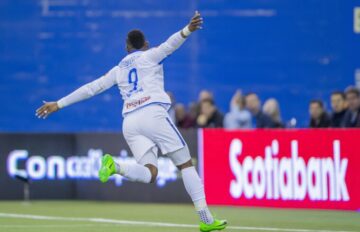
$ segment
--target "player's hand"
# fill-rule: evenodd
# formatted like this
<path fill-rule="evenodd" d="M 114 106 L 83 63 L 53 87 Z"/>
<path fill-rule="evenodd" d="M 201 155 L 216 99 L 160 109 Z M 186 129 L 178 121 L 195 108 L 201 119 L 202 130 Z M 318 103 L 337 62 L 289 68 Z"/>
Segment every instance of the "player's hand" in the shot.
<path fill-rule="evenodd" d="M 190 22 L 188 26 L 189 31 L 192 32 L 193 32 L 199 29 L 202 29 L 203 19 L 198 11 L 195 11 L 195 13 L 191 20 L 190 21 Z"/>
<path fill-rule="evenodd" d="M 59 110 L 60 109 L 57 103 L 58 102 L 49 102 L 43 101 L 44 104 L 39 108 L 36 111 L 36 116 L 39 118 L 43 118 L 43 119 L 47 118 L 50 114 Z"/>

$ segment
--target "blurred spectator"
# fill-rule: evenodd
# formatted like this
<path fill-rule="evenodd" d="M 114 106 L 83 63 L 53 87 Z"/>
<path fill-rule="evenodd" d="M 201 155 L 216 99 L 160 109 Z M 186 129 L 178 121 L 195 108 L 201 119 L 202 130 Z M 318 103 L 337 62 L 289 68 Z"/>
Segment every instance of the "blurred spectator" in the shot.
<path fill-rule="evenodd" d="M 219 112 L 214 104 L 213 100 L 207 99 L 200 101 L 200 114 L 197 118 L 197 126 L 200 127 L 212 128 L 223 127 L 223 115 Z"/>
<path fill-rule="evenodd" d="M 206 90 L 202 90 L 199 94 L 199 96 L 198 100 L 199 104 L 203 101 L 206 100 L 210 100 L 214 102 L 214 98 L 212 93 L 210 91 Z"/>
<path fill-rule="evenodd" d="M 309 127 L 312 128 L 324 128 L 329 127 L 331 123 L 330 118 L 326 112 L 324 108 L 323 102 L 320 100 L 312 100 L 310 103 L 309 109 L 310 117 L 310 123 Z"/>
<path fill-rule="evenodd" d="M 229 129 L 244 128 L 251 128 L 251 115 L 249 111 L 245 109 L 245 100 L 240 91 L 238 90 L 232 98 L 230 104 L 230 112 L 225 115 L 224 122 L 224 127 Z"/>
<path fill-rule="evenodd" d="M 274 128 L 275 124 L 269 116 L 262 112 L 261 107 L 261 103 L 258 97 L 255 93 L 249 93 L 248 95 L 247 93 L 245 100 L 247 109 L 250 111 L 253 116 L 253 124 L 256 125 L 256 128 Z"/>
<path fill-rule="evenodd" d="M 196 121 L 197 118 L 200 113 L 200 107 L 198 103 L 194 102 L 190 102 L 189 105 L 189 115 L 192 119 Z"/>
<path fill-rule="evenodd" d="M 268 115 L 269 115 L 272 120 L 274 123 L 274 127 L 277 128 L 283 128 L 285 127 L 282 121 L 281 117 L 279 104 L 277 100 L 273 98 L 270 98 L 264 103 L 263 108 L 263 112 Z"/>
<path fill-rule="evenodd" d="M 344 121 L 344 117 L 347 111 L 347 107 L 346 98 L 344 93 L 340 91 L 336 91 L 331 94 L 331 106 L 332 110 L 331 119 L 331 127 L 344 127 L 345 125 Z"/>
<path fill-rule="evenodd" d="M 185 129 L 190 128 L 195 126 L 195 120 L 187 113 L 184 105 L 182 104 L 176 104 L 175 108 L 175 112 L 176 124 L 179 128 L 183 128 Z"/>
<path fill-rule="evenodd" d="M 176 122 L 175 113 L 175 107 L 176 101 L 174 96 L 172 92 L 168 91 L 167 93 L 170 98 L 171 102 L 171 105 L 168 111 L 168 113 L 172 121 L 172 122 Z"/>
<path fill-rule="evenodd" d="M 345 115 L 344 119 L 344 123 L 345 127 L 360 127 L 360 90 L 354 87 L 349 87 L 345 92 L 347 104 L 348 104 L 348 110 Z"/>

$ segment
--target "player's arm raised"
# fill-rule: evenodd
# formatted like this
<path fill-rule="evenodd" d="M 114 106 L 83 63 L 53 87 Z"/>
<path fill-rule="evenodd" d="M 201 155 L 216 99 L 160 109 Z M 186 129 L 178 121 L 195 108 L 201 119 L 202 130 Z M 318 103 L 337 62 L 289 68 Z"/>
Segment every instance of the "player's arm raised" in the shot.
<path fill-rule="evenodd" d="M 188 36 L 193 32 L 197 30 L 202 29 L 203 21 L 203 19 L 198 11 L 196 11 L 194 15 L 191 19 L 189 23 L 182 30 L 177 32 L 172 35 L 163 43 L 159 46 L 148 51 L 147 58 L 151 61 L 155 63 L 159 63 L 160 62 L 164 59 L 171 54 L 182 45 Z"/>
<path fill-rule="evenodd" d="M 112 69 L 105 75 L 91 82 L 84 85 L 68 95 L 62 98 L 56 102 L 48 102 L 44 101 L 42 106 L 36 110 L 36 116 L 39 118 L 44 118 L 48 117 L 51 113 L 55 112 L 62 108 L 83 100 L 87 99 L 104 91 L 116 84 L 116 73 L 119 68 L 117 66 Z"/>
<path fill-rule="evenodd" d="M 203 19 L 198 11 L 196 11 L 194 15 L 191 19 L 189 24 L 180 32 L 182 37 L 185 38 L 186 38 L 193 32 L 197 30 L 202 29 Z"/>

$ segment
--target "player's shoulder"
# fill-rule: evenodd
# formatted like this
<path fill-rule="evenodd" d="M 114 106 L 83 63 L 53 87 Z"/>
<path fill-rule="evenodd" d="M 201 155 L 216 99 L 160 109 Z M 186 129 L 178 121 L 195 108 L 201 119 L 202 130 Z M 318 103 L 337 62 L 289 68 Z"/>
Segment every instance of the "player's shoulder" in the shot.
<path fill-rule="evenodd" d="M 146 58 L 152 51 L 153 53 L 153 49 L 155 48 L 150 48 L 148 49 L 140 52 L 142 53 L 139 53 L 139 58 L 141 59 Z"/>
<path fill-rule="evenodd" d="M 139 62 L 143 63 L 145 65 L 154 65 L 154 63 L 157 64 L 158 57 L 161 57 L 162 55 L 161 51 L 159 51 L 158 47 L 153 47 L 151 48 L 150 48 L 145 51 L 143 51 L 139 60 Z"/>
<path fill-rule="evenodd" d="M 158 47 L 153 47 L 146 50 L 142 53 L 142 56 L 146 56 L 153 53 L 158 53 L 159 47 L 157 46 Z"/>

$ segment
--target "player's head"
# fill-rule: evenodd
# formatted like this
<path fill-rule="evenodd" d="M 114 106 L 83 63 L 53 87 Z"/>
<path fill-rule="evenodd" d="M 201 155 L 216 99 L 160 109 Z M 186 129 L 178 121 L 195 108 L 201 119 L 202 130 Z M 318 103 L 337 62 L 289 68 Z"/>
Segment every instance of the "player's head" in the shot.
<path fill-rule="evenodd" d="M 135 50 L 144 50 L 148 49 L 148 43 L 146 40 L 143 32 L 137 29 L 135 29 L 128 32 L 126 42 L 126 49 L 129 53 Z"/>

